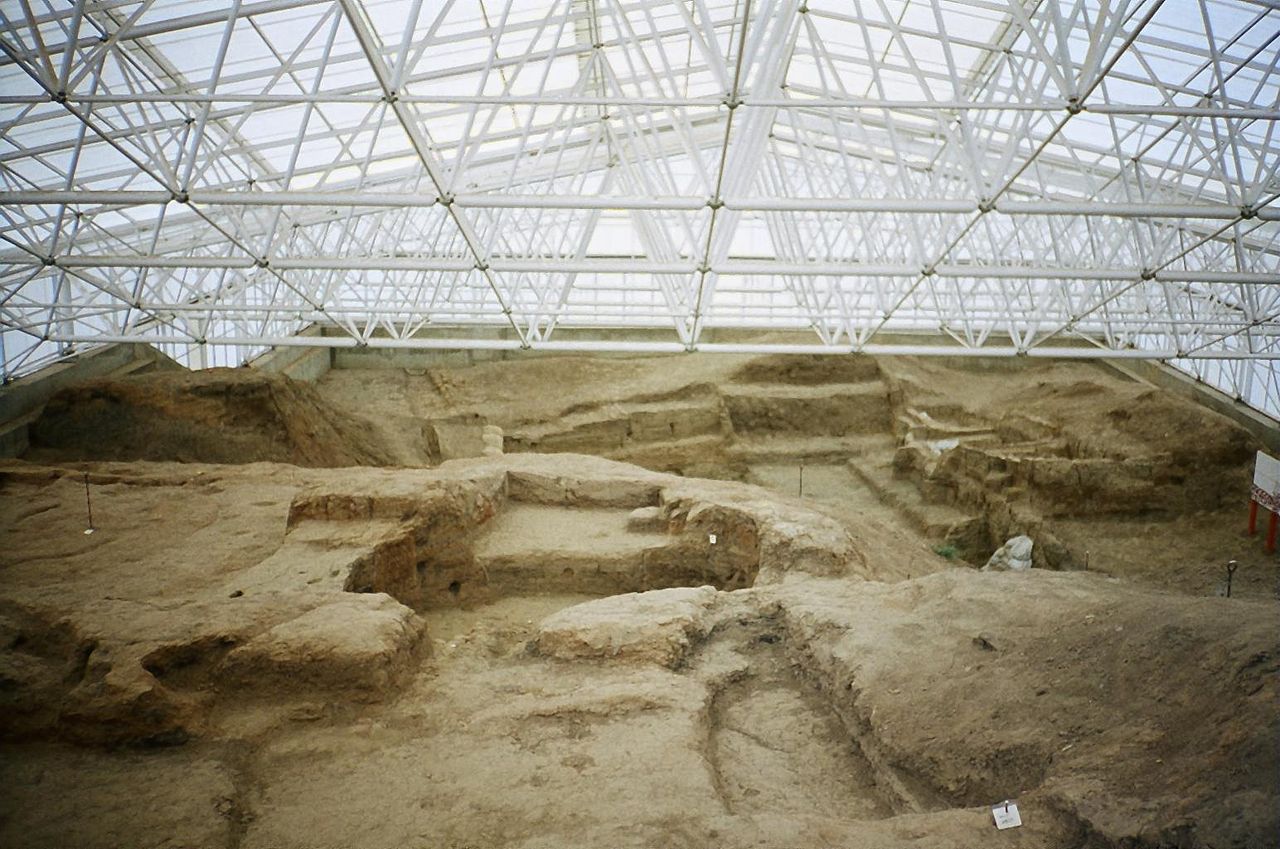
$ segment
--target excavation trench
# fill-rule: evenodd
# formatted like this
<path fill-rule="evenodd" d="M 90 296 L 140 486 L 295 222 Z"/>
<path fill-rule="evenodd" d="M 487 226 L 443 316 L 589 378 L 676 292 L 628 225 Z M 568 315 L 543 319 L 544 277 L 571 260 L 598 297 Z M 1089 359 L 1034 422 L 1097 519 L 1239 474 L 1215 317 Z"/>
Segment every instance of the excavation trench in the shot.
<path fill-rule="evenodd" d="M 715 631 L 703 648 L 703 654 L 729 651 L 747 660 L 745 668 L 716 691 L 708 712 L 707 760 L 718 795 L 727 813 L 857 821 L 892 817 L 902 805 L 882 785 L 877 774 L 822 693 L 803 676 L 787 655 L 785 628 L 773 617 L 736 618 Z"/>
<path fill-rule="evenodd" d="M 415 521 L 401 538 L 407 545 L 384 547 L 390 562 L 359 570 L 364 580 L 348 581 L 348 590 L 386 592 L 420 611 L 477 607 L 508 597 L 543 595 L 601 596 L 673 587 L 710 585 L 727 591 L 752 585 L 761 562 L 756 522 L 744 515 L 718 508 L 703 509 L 694 520 L 676 506 L 659 507 L 657 491 L 566 503 L 530 490 L 528 499 L 500 496 L 475 509 L 448 504 Z"/>
<path fill-rule="evenodd" d="M 443 545 L 428 544 L 417 563 L 425 609 L 475 605 L 510 596 L 565 593 L 599 596 L 672 587 L 712 585 L 722 590 L 750 586 L 758 568 L 758 546 L 752 528 L 723 529 L 714 539 L 690 532 L 669 532 L 662 523 L 635 528 L 629 511 L 609 508 L 569 508 L 560 506 L 513 503 L 467 540 L 455 535 Z"/>
<path fill-rule="evenodd" d="M 714 586 L 728 591 L 752 585 L 759 567 L 759 549 L 755 527 L 749 523 L 717 524 L 714 545 L 709 534 L 666 522 L 651 506 L 644 521 L 637 522 L 630 509 L 603 507 L 574 507 L 509 501 L 493 518 L 479 528 L 439 528 L 419 548 L 415 568 L 419 589 L 417 606 L 427 620 L 429 633 L 437 646 L 454 650 L 459 639 L 479 643 L 491 655 L 514 650 L 535 635 L 538 621 L 566 607 L 610 595 L 685 586 Z"/>

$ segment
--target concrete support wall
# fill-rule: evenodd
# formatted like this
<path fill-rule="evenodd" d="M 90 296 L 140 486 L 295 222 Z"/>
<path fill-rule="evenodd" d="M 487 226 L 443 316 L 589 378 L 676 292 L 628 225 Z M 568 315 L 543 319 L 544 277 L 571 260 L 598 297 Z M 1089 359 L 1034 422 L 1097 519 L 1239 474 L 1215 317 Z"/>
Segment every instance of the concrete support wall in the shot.
<path fill-rule="evenodd" d="M 258 356 L 249 363 L 250 367 L 265 372 L 284 375 L 295 380 L 313 382 L 321 378 L 333 365 L 333 350 L 325 348 L 289 347 L 282 346 L 268 351 Z M 297 335 L 301 337 L 318 337 L 324 335 L 320 328 L 312 326 Z"/>
<path fill-rule="evenodd" d="M 290 347 L 275 349 L 264 354 L 250 362 L 250 367 L 265 372 L 281 374 L 295 380 L 313 382 L 320 378 L 332 368 L 333 350 L 326 348 L 310 348 Z"/>

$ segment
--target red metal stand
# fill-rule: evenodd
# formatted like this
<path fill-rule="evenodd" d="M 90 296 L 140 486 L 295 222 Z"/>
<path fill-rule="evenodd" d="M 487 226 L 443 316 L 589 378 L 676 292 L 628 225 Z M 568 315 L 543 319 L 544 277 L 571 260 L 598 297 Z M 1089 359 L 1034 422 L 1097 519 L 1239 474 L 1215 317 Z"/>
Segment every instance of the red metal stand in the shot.
<path fill-rule="evenodd" d="M 1265 551 L 1270 554 L 1276 551 L 1277 530 L 1280 525 L 1280 514 L 1273 512 L 1270 515 L 1266 540 Z"/>
<path fill-rule="evenodd" d="M 1256 527 L 1258 507 L 1258 502 L 1251 499 L 1250 503 L 1248 525 L 1248 534 L 1252 536 L 1256 533 L 1257 528 Z"/>

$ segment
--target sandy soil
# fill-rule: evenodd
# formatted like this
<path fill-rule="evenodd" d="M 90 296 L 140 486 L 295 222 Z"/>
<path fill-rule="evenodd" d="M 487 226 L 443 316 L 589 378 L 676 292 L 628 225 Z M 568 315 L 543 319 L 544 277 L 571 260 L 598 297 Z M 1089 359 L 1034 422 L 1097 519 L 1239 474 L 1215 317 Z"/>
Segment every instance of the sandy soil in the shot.
<path fill-rule="evenodd" d="M 264 461 L 229 465 L 75 460 L 75 444 L 0 468 L 0 844 L 37 847 L 759 847 L 876 849 L 1266 847 L 1280 831 L 1276 562 L 1238 532 L 1233 499 L 1252 444 L 1227 421 L 1092 366 L 1044 363 L 1013 374 L 927 364 L 686 357 L 665 359 L 549 358 L 423 373 L 333 373 L 309 396 L 337 422 L 374 421 L 362 437 L 398 458 L 433 462 L 423 423 L 465 420 L 500 424 L 513 454 L 420 468 L 312 468 Z M 244 412 L 222 392 L 217 412 L 264 446 L 307 432 L 312 459 L 351 449 L 351 431 L 307 427 L 306 404 L 284 430 Z M 946 546 L 990 546 L 1014 529 L 1031 532 L 1052 562 L 1022 574 L 977 572 Z M 686 470 L 704 465 L 759 485 L 683 478 L 580 454 L 531 452 L 574 449 Z M 1017 798 L 1025 826 L 997 833 L 988 806 Z M 1217 594 L 1224 556 L 1241 559 L 1230 600 Z M 140 432 L 178 434 L 167 412 Z M 87 472 L 96 532 L 84 535 Z M 510 385 L 557 388 L 513 398 Z"/>
<path fill-rule="evenodd" d="M 485 423 L 504 430 L 506 451 L 579 451 L 686 475 L 747 481 L 814 502 L 878 551 L 899 544 L 917 552 L 905 568 L 897 557 L 876 562 L 877 575 L 896 578 L 925 574 L 943 566 L 935 552 L 979 566 L 1009 537 L 1027 533 L 1037 541 L 1036 565 L 1056 569 L 1090 569 L 1194 595 L 1217 592 L 1226 561 L 1240 562 L 1232 594 L 1275 598 L 1280 591 L 1280 559 L 1264 556 L 1259 540 L 1242 536 L 1254 440 L 1228 420 L 1094 363 L 1024 363 L 858 358 L 804 358 L 697 355 L 658 357 L 543 357 L 430 370 L 335 370 L 314 386 L 236 369 L 201 374 L 161 373 L 88 384 L 57 396 L 34 426 L 32 460 L 131 459 L 232 462 L 275 460 L 311 466 L 371 465 L 434 466 L 444 456 L 478 455 Z M 799 496 L 800 467 L 808 468 L 809 487 Z"/>
<path fill-rule="evenodd" d="M 311 385 L 246 369 L 217 369 L 194 372 L 168 370 L 118 378 L 101 378 L 64 389 L 51 398 L 31 426 L 29 459 L 48 461 L 91 459 L 100 460 L 163 460 L 234 464 L 259 461 L 284 462 L 304 466 L 388 465 L 398 460 L 393 443 L 365 418 L 336 411 L 321 399 Z"/>
<path fill-rule="evenodd" d="M 1280 558 L 1265 556 L 1259 539 L 1243 535 L 1255 440 L 1227 419 L 1092 362 L 979 362 L 900 358 L 801 358 L 695 355 L 645 358 L 551 357 L 426 370 L 418 374 L 381 370 L 332 371 L 316 386 L 320 396 L 350 416 L 371 416 L 393 431 L 397 423 L 451 415 L 471 415 L 505 429 L 507 451 L 574 451 L 623 460 L 665 472 L 749 481 L 799 498 L 799 467 L 807 467 L 806 500 L 839 520 L 873 552 L 897 546 L 912 549 L 911 565 L 896 557 L 877 561 L 876 574 L 888 579 L 926 574 L 944 566 L 935 550 L 978 566 L 1008 538 L 1025 532 L 1038 541 L 1037 566 L 1061 569 L 1089 569 L 1180 592 L 1215 594 L 1227 560 L 1240 562 L 1232 592 L 1255 598 L 1280 598 Z M 1165 542 L 1144 546 L 1144 535 Z M 821 398 L 847 399 L 834 406 Z"/>

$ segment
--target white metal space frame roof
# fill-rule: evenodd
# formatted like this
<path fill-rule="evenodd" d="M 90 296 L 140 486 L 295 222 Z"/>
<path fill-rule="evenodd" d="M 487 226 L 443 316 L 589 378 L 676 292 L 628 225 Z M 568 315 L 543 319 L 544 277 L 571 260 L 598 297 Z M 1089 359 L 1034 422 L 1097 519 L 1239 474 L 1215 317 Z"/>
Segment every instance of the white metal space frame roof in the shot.
<path fill-rule="evenodd" d="M 618 326 L 649 330 L 607 345 L 637 349 L 714 349 L 706 328 L 810 329 L 817 350 L 915 352 L 907 332 L 955 353 L 1113 355 L 1164 358 L 1275 416 L 1280 406 L 1280 11 L 1276 3 L 1236 0 L 251 0 L 0 0 L 0 337 L 6 378 L 88 343 L 147 339 L 194 365 L 236 362 L 315 323 L 337 330 L 307 344 L 573 347 L 583 344 L 563 328 Z"/>

